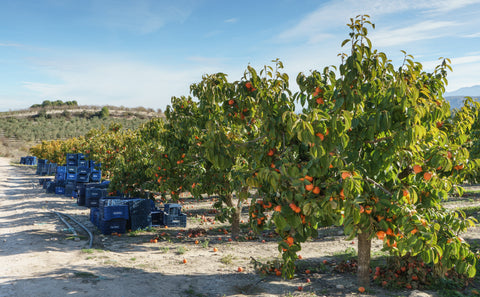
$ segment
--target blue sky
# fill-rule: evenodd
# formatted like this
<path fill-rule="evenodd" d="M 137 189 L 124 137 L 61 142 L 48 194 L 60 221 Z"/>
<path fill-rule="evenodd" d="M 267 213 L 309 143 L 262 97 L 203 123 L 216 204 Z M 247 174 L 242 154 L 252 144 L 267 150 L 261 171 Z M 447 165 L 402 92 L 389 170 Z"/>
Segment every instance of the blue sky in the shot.
<path fill-rule="evenodd" d="M 369 14 L 377 28 L 369 33 L 374 46 L 400 66 L 403 50 L 412 55 L 430 71 L 439 63 L 438 57 L 446 57 L 452 60 L 453 73 L 449 73 L 447 91 L 480 84 L 480 0 L 400 1 L 378 0 L 283 0 L 231 1 L 197 0 L 0 0 L 0 111 L 22 109 L 45 100 L 76 100 L 82 105 L 113 105 L 131 107 L 141 106 L 164 110 L 172 96 L 188 95 L 190 84 L 200 81 L 203 74 L 221 72 L 227 73 L 231 80 L 239 80 L 248 64 L 258 69 L 279 57 L 291 79 L 291 86 L 295 91 L 295 78 L 298 73 L 340 64 L 338 53 L 342 52 L 341 42 L 348 37 L 347 21 L 359 14 Z"/>

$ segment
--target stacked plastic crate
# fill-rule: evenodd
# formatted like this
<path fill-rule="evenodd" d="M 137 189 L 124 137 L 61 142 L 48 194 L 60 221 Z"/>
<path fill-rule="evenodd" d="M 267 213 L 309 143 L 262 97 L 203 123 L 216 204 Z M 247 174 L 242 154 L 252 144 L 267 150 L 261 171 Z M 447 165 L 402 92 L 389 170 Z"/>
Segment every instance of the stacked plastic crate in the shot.
<path fill-rule="evenodd" d="M 152 225 L 157 226 L 180 227 L 186 227 L 186 221 L 187 215 L 181 212 L 182 205 L 178 204 L 169 203 L 164 205 L 164 210 L 158 210 L 152 211 L 151 215 L 152 219 Z"/>
<path fill-rule="evenodd" d="M 27 156 L 25 157 L 21 157 L 20 162 L 20 164 L 25 165 L 37 165 L 37 157 L 33 156 Z"/>
<path fill-rule="evenodd" d="M 125 233 L 129 216 L 129 209 L 128 205 L 115 203 L 114 199 L 100 199 L 98 211 L 98 215 L 94 215 L 94 223 L 100 230 L 104 234 L 121 233 Z M 92 212 L 97 213 L 97 210 L 93 210 Z"/>
<path fill-rule="evenodd" d="M 55 186 L 56 184 L 55 190 L 55 194 L 62 195 L 60 194 L 65 194 L 66 174 L 67 170 L 66 166 L 57 166 L 56 170 L 55 179 Z"/>
<path fill-rule="evenodd" d="M 47 175 L 48 171 L 48 160 L 42 159 L 38 159 L 37 163 L 37 167 L 36 174 L 42 176 Z"/>
<path fill-rule="evenodd" d="M 151 199 L 133 198 L 110 197 L 99 200 L 99 209 L 106 205 L 112 208 L 112 212 L 118 211 L 117 206 L 123 210 L 127 210 L 128 215 L 125 228 L 133 231 L 147 228 L 152 226 L 152 218 L 151 214 L 155 207 L 154 203 Z M 100 220 L 99 227 L 102 232 L 106 229 L 108 229 L 109 224 L 123 224 L 123 222 L 113 222 L 107 223 L 103 222 L 103 229 Z M 91 220 L 97 210 L 91 208 Z M 102 211 L 100 211 L 100 218 L 102 218 Z M 106 216 L 103 214 L 104 222 Z M 118 231 L 113 231 L 119 233 Z"/>

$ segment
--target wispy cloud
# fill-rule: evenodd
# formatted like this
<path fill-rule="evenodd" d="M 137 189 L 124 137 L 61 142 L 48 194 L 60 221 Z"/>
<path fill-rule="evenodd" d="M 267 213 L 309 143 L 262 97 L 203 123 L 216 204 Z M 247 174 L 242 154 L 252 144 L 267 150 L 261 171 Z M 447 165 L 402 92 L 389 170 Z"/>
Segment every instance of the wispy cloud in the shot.
<path fill-rule="evenodd" d="M 476 33 L 463 35 L 463 37 L 468 38 L 479 38 L 480 36 L 480 32 Z"/>
<path fill-rule="evenodd" d="M 466 7 L 475 4 L 479 4 L 480 0 L 454 0 L 456 1 L 448 0 L 439 0 L 435 1 L 427 1 L 428 5 L 426 8 L 428 11 L 436 13 L 446 13 Z M 428 8 L 429 5 L 430 8 Z"/>
<path fill-rule="evenodd" d="M 381 30 L 377 30 L 372 33 L 372 38 L 377 46 L 390 46 L 410 43 L 415 41 L 433 39 L 445 36 L 450 34 L 450 30 L 444 30 L 447 28 L 451 28 L 458 25 L 458 23 L 446 21 L 424 21 L 413 25 L 397 29 L 391 28 L 382 28 Z"/>
<path fill-rule="evenodd" d="M 46 75 L 56 80 L 55 84 L 38 81 L 27 81 L 23 83 L 24 87 L 33 92 L 40 98 L 63 98 L 74 99 L 83 104 L 114 104 L 132 107 L 141 106 L 156 108 L 163 108 L 170 103 L 171 96 L 189 95 L 189 84 L 201 80 L 201 73 L 212 72 L 212 68 L 202 66 L 190 67 L 183 69 L 167 66 L 146 64 L 142 62 L 108 57 L 76 57 L 72 59 L 61 59 L 37 62 L 37 67 L 43 69 Z"/>
<path fill-rule="evenodd" d="M 227 19 L 223 22 L 228 23 L 235 23 L 239 20 L 236 18 L 229 18 L 231 19 Z"/>
<path fill-rule="evenodd" d="M 333 28 L 343 29 L 346 23 L 354 16 L 361 14 L 367 14 L 371 16 L 373 22 L 380 20 L 385 17 L 394 17 L 406 12 L 410 14 L 423 14 L 424 21 L 409 28 L 402 29 L 407 23 L 399 19 L 398 24 L 398 28 L 391 28 L 388 30 L 395 30 L 394 33 L 406 34 L 413 33 L 418 34 L 414 29 L 419 29 L 423 39 L 428 36 L 429 30 L 438 30 L 454 24 L 453 22 L 443 21 L 438 21 L 439 14 L 443 15 L 468 6 L 473 4 L 480 3 L 480 0 L 460 0 L 456 1 L 446 0 L 437 1 L 421 0 L 392 1 L 388 0 L 341 0 L 339 1 L 331 1 L 325 4 L 320 5 L 317 9 L 299 20 L 297 24 L 282 32 L 277 37 L 279 41 L 286 42 L 305 40 L 309 43 L 317 43 L 323 41 L 332 36 L 326 33 L 331 32 Z M 407 40 L 404 35 L 402 40 Z M 395 35 L 391 33 L 392 39 Z M 414 37 L 409 40 L 416 40 Z M 431 16 L 432 20 L 428 20 Z M 390 41 L 387 44 L 394 42 Z"/>
<path fill-rule="evenodd" d="M 158 1 L 146 0 L 125 1 L 107 0 L 93 0 L 92 7 L 94 16 L 92 20 L 112 29 L 128 30 L 140 34 L 148 34 L 156 31 L 171 22 L 182 23 L 190 16 L 195 6 L 195 1 L 191 0 L 180 0 L 172 2 L 168 1 L 162 1 L 160 6 Z"/>
<path fill-rule="evenodd" d="M 3 47 L 24 47 L 24 45 L 15 43 L 0 43 L 0 46 Z"/>

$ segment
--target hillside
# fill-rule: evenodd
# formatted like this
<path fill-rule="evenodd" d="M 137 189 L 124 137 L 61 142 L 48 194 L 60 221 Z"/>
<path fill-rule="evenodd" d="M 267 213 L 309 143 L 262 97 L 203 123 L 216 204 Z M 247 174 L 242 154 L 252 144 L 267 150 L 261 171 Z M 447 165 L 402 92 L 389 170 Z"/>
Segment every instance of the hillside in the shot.
<path fill-rule="evenodd" d="M 465 97 L 470 97 L 477 100 L 477 102 L 480 98 L 480 85 L 474 85 L 476 86 L 461 88 L 452 92 L 448 92 L 444 95 L 446 100 L 450 102 L 451 108 L 459 108 L 463 106 L 463 102 Z"/>
<path fill-rule="evenodd" d="M 138 108 L 128 108 L 109 106 L 58 106 L 56 107 L 36 107 L 24 110 L 4 112 L 0 112 L 0 156 L 9 157 L 16 157 L 27 154 L 30 146 L 43 140 L 63 139 L 82 136 L 92 129 L 110 126 L 111 123 L 118 123 L 125 129 L 135 129 L 152 118 L 165 116 L 161 111 L 156 112 L 152 109 Z"/>

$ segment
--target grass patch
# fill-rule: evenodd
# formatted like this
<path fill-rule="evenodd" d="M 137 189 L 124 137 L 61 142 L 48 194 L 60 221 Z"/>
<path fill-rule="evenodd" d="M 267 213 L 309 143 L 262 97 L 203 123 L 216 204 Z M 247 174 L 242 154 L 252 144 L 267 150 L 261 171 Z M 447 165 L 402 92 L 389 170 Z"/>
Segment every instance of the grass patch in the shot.
<path fill-rule="evenodd" d="M 99 249 L 81 249 L 82 253 L 93 254 L 95 252 L 103 252 L 103 250 Z"/>
<path fill-rule="evenodd" d="M 177 247 L 176 253 L 179 255 L 180 255 L 184 254 L 187 250 L 184 246 L 181 246 Z"/>
<path fill-rule="evenodd" d="M 201 246 L 202 244 L 202 247 L 207 249 L 209 246 L 209 241 L 210 240 L 206 239 L 202 242 Z"/>
<path fill-rule="evenodd" d="M 89 272 L 75 272 L 74 275 L 75 277 L 82 278 L 96 278 L 99 277 L 94 274 Z"/>
<path fill-rule="evenodd" d="M 230 254 L 223 256 L 220 260 L 220 262 L 226 265 L 229 265 L 233 263 L 233 259 L 235 259 L 235 257 L 231 254 Z"/>

